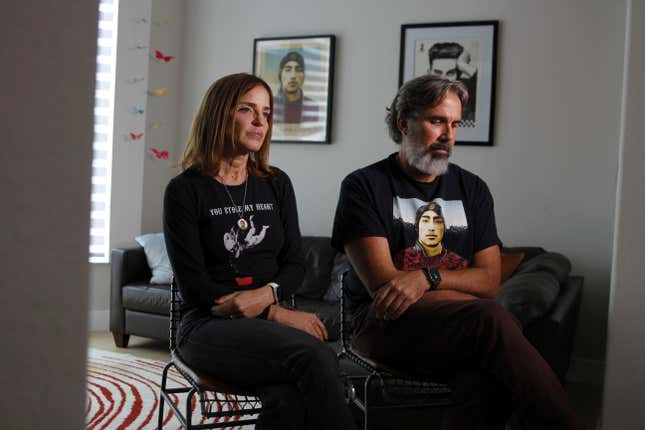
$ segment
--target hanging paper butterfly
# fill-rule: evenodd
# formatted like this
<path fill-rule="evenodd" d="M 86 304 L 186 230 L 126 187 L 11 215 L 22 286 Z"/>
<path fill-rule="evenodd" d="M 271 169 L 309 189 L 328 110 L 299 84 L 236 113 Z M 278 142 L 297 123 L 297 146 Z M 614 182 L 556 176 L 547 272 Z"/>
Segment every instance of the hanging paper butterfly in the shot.
<path fill-rule="evenodd" d="M 154 147 L 149 150 L 154 154 L 154 156 L 158 159 L 163 159 L 167 160 L 169 156 L 169 154 L 167 150 L 163 150 L 161 151 Z"/>
<path fill-rule="evenodd" d="M 156 129 L 161 127 L 161 123 L 159 122 L 153 122 L 148 125 L 149 128 Z"/>
<path fill-rule="evenodd" d="M 166 94 L 169 90 L 169 88 L 165 87 L 163 88 L 155 88 L 150 90 L 149 92 L 151 95 L 158 96 L 162 96 Z"/>
<path fill-rule="evenodd" d="M 142 132 L 137 134 L 132 132 L 129 133 L 131 140 L 136 141 L 134 140 L 139 140 L 143 137 L 144 133 Z"/>
<path fill-rule="evenodd" d="M 132 112 L 135 114 L 143 114 L 144 112 L 144 108 L 138 107 L 134 106 L 136 107 L 133 107 Z"/>
<path fill-rule="evenodd" d="M 135 21 L 137 24 L 144 23 L 148 23 L 148 20 L 147 19 L 142 17 L 142 18 L 135 19 Z"/>
<path fill-rule="evenodd" d="M 167 62 L 169 62 L 176 57 L 173 56 L 165 56 L 161 51 L 157 50 L 155 50 L 155 57 L 157 60 L 161 60 Z"/>
<path fill-rule="evenodd" d="M 146 79 L 143 77 L 132 77 L 134 78 L 127 79 L 126 82 L 130 84 L 133 84 L 144 81 Z"/>

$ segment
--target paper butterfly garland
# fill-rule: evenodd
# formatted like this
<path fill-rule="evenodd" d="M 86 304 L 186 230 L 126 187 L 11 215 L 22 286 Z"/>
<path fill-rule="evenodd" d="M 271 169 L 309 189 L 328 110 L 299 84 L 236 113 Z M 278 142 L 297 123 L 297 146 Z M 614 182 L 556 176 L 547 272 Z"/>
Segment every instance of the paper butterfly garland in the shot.
<path fill-rule="evenodd" d="M 126 82 L 130 84 L 135 84 L 143 81 L 146 79 L 143 77 L 132 77 L 134 78 L 127 79 Z"/>
<path fill-rule="evenodd" d="M 155 57 L 158 61 L 162 61 L 169 62 L 175 58 L 174 56 L 166 56 L 160 51 L 159 50 L 155 50 Z"/>
<path fill-rule="evenodd" d="M 159 149 L 152 147 L 154 148 L 150 148 L 150 150 L 157 159 L 162 159 L 167 160 L 169 156 L 169 154 L 167 150 L 164 150 L 160 151 Z"/>
<path fill-rule="evenodd" d="M 137 133 L 130 132 L 129 135 L 131 139 L 132 140 L 134 141 L 139 140 L 143 137 L 144 133 L 142 132 L 137 134 Z"/>
<path fill-rule="evenodd" d="M 172 23 L 173 22 L 169 19 L 165 19 L 161 21 L 155 21 L 152 23 L 158 26 L 163 25 L 170 26 Z"/>
<path fill-rule="evenodd" d="M 162 96 L 166 94 L 169 90 L 169 88 L 165 87 L 163 88 L 155 88 L 150 90 L 149 92 L 151 95 L 158 96 Z"/>
<path fill-rule="evenodd" d="M 144 108 L 134 106 L 132 110 L 132 113 L 136 115 L 145 113 L 144 112 Z"/>

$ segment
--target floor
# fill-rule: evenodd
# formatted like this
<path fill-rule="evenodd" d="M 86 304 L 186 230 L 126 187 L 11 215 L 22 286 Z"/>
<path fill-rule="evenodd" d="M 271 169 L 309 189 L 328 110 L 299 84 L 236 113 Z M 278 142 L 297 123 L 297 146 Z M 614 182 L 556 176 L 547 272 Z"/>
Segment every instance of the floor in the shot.
<path fill-rule="evenodd" d="M 131 335 L 128 347 L 124 349 L 116 347 L 113 341 L 111 333 L 107 332 L 91 332 L 89 335 L 89 346 L 95 348 L 114 352 L 127 353 L 144 358 L 154 359 L 166 362 L 169 359 L 168 342 L 144 338 Z M 602 386 L 582 383 L 567 383 L 566 390 L 576 410 L 585 423 L 585 429 L 592 430 L 599 429 L 599 421 L 602 403 Z"/>

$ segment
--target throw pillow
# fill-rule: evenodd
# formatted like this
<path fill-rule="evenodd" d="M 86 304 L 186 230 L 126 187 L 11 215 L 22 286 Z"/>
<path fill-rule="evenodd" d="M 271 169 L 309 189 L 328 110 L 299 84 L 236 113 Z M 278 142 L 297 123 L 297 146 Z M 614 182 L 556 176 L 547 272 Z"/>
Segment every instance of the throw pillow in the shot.
<path fill-rule="evenodd" d="M 541 270 L 547 271 L 555 276 L 559 283 L 563 283 L 568 277 L 571 270 L 571 264 L 567 257 L 561 254 L 553 252 L 547 252 L 531 259 L 526 259 L 517 269 L 517 273 L 535 272 Z"/>
<path fill-rule="evenodd" d="M 524 258 L 525 254 L 522 252 L 518 253 L 501 253 L 501 282 L 503 282 L 510 278 L 520 264 Z"/>
<path fill-rule="evenodd" d="M 172 277 L 172 270 L 166 249 L 164 237 L 162 233 L 155 233 L 138 236 L 135 239 L 144 249 L 147 261 L 152 273 L 150 284 L 170 284 Z"/>
<path fill-rule="evenodd" d="M 548 313 L 555 303 L 560 291 L 560 284 L 566 280 L 571 268 L 569 260 L 561 254 L 546 252 L 520 264 L 515 273 L 507 281 L 503 282 L 496 298 L 498 302 L 508 310 L 525 326 Z"/>

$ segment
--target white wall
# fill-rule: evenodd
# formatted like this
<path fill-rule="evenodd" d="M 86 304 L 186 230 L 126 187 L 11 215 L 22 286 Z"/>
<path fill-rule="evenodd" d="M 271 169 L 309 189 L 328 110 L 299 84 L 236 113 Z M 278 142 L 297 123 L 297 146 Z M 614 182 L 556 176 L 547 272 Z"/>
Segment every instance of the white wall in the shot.
<path fill-rule="evenodd" d="M 0 194 L 3 200 L 0 215 L 0 289 L 2 293 L 0 375 L 0 429 L 79 429 L 84 427 L 87 286 L 88 270 L 90 174 L 92 142 L 92 121 L 98 2 L 24 0 L 20 2 L 3 2 L 0 8 L 3 18 L 0 39 L 3 66 L 0 70 L 2 114 L 0 118 Z"/>
<path fill-rule="evenodd" d="M 640 122 L 645 108 L 645 85 L 642 78 L 645 73 L 645 55 L 641 45 L 645 37 L 645 6 L 642 1 L 630 1 L 631 7 L 629 29 L 629 54 L 626 70 L 627 77 L 624 92 L 625 101 L 624 105 L 619 177 L 617 205 L 615 249 L 611 294 L 607 351 L 607 366 L 603 418 L 603 428 L 608 430 L 620 428 L 628 429 L 643 428 L 645 424 L 645 410 L 642 405 L 645 394 L 645 342 L 645 331 L 643 306 L 645 302 L 645 285 L 642 266 L 645 231 L 643 224 L 645 217 L 645 203 L 643 199 L 643 185 L 645 178 L 642 162 L 645 158 L 645 133 Z"/>
<path fill-rule="evenodd" d="M 574 273 L 586 276 L 576 355 L 597 360 L 603 360 L 611 262 L 624 43 L 625 1 L 614 2 L 574 0 L 560 1 L 463 0 L 450 2 L 435 0 L 368 1 L 326 0 L 286 0 L 279 2 L 248 0 L 236 2 L 198 0 L 187 2 L 183 54 L 181 136 L 186 136 L 193 115 L 206 88 L 213 80 L 230 73 L 252 70 L 253 38 L 292 35 L 331 34 L 337 35 L 332 145 L 273 144 L 270 161 L 289 172 L 296 189 L 303 234 L 330 234 L 340 181 L 347 173 L 395 151 L 397 147 L 387 139 L 383 122 L 384 111 L 397 89 L 401 23 L 443 22 L 488 19 L 500 19 L 495 146 L 491 148 L 457 147 L 454 161 L 484 177 L 494 194 L 500 235 L 507 244 L 537 245 L 565 254 L 572 260 Z"/>

